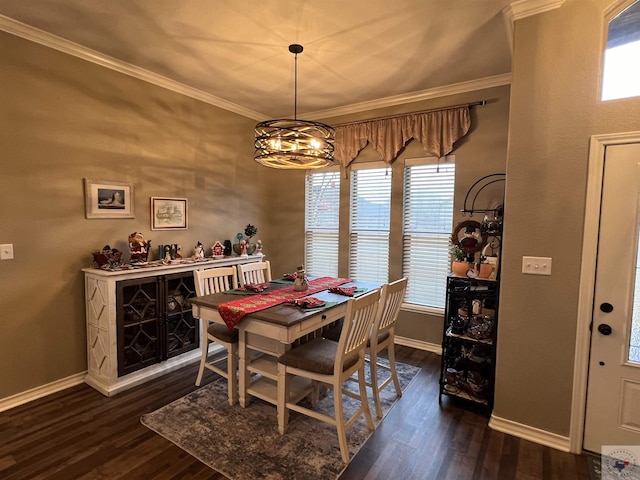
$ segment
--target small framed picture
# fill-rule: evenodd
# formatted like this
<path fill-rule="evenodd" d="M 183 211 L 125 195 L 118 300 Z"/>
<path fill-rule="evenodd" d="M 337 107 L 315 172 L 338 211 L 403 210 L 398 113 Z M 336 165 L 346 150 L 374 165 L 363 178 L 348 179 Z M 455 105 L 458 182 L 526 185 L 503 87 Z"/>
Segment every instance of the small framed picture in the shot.
<path fill-rule="evenodd" d="M 187 198 L 182 198 L 151 197 L 151 230 L 168 230 L 187 229 L 187 218 L 188 214 L 187 207 Z"/>
<path fill-rule="evenodd" d="M 134 193 L 133 184 L 124 182 L 98 181 L 84 178 L 85 198 L 85 215 L 87 219 L 103 219 L 134 218 Z"/>

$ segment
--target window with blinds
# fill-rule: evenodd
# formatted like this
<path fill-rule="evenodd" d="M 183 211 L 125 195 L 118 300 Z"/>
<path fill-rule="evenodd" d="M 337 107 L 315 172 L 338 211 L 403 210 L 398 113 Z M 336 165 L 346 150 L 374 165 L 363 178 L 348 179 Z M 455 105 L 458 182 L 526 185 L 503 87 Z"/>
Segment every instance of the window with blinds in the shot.
<path fill-rule="evenodd" d="M 404 177 L 403 244 L 403 275 L 410 278 L 404 302 L 428 307 L 445 308 L 446 278 L 450 270 L 449 240 L 452 232 L 455 168 L 454 157 L 450 156 L 439 160 L 435 158 L 409 159 L 405 162 Z"/>
<path fill-rule="evenodd" d="M 305 198 L 305 270 L 308 275 L 317 276 L 327 276 L 338 277 L 338 262 L 340 179 L 340 169 L 309 173 L 306 175 Z"/>
<path fill-rule="evenodd" d="M 391 169 L 386 166 L 372 168 L 370 164 L 354 165 L 351 174 L 349 268 L 349 277 L 358 280 L 384 283 L 388 282 L 389 262 L 389 241 L 391 186 Z"/>

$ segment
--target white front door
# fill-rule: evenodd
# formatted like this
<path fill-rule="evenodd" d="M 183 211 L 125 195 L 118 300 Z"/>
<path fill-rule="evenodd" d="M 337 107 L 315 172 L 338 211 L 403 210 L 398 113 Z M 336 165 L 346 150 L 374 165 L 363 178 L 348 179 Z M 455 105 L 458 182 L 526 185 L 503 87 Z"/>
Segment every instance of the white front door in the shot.
<path fill-rule="evenodd" d="M 584 439 L 584 449 L 600 454 L 602 445 L 640 445 L 640 260 L 638 256 L 638 249 L 640 230 L 640 144 L 607 146 L 605 155 L 598 249 L 592 321 L 591 346 Z"/>

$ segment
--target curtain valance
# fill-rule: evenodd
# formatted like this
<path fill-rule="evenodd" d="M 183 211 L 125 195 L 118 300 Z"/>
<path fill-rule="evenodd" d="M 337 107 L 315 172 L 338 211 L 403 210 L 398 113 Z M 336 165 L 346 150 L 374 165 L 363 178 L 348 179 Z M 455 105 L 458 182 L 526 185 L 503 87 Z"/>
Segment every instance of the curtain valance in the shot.
<path fill-rule="evenodd" d="M 449 108 L 402 115 L 385 118 L 339 125 L 335 127 L 335 149 L 334 156 L 346 167 L 357 157 L 360 152 L 370 142 L 386 163 L 392 163 L 401 149 L 413 138 L 420 142 L 427 154 L 440 158 L 446 155 L 452 151 L 454 143 L 468 133 L 470 126 L 470 105 Z"/>

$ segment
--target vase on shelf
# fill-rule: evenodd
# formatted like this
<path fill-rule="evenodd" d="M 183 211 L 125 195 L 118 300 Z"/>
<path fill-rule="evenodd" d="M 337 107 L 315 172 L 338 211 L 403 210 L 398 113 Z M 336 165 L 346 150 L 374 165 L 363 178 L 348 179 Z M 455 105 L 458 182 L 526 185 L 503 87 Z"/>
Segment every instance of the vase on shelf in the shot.
<path fill-rule="evenodd" d="M 461 277 L 466 277 L 467 270 L 472 267 L 471 266 L 468 262 L 464 261 L 455 261 L 453 262 L 452 263 L 452 272 L 454 276 Z"/>
<path fill-rule="evenodd" d="M 478 277 L 484 279 L 489 279 L 493 271 L 493 265 L 489 263 L 481 263 L 479 266 Z"/>

